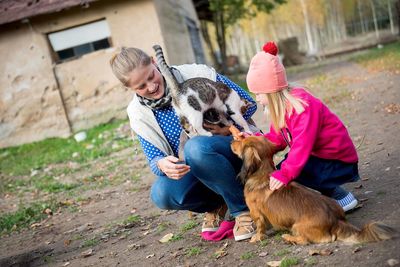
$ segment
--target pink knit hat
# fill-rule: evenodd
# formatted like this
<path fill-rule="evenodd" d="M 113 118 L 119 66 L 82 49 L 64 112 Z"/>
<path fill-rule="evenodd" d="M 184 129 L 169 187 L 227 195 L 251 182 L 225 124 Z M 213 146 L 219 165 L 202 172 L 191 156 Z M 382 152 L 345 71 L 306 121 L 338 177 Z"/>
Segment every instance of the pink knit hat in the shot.
<path fill-rule="evenodd" d="M 277 55 L 278 49 L 274 42 L 267 42 L 263 47 L 263 51 L 259 52 L 252 58 L 246 80 L 249 90 L 254 93 L 271 93 L 280 91 L 287 87 L 288 85 L 284 66 L 281 64 Z"/>

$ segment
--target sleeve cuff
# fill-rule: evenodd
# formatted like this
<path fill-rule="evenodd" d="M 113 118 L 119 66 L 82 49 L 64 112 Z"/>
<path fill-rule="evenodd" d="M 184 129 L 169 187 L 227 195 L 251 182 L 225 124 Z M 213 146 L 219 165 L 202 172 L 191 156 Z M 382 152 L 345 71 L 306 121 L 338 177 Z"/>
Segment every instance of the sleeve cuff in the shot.
<path fill-rule="evenodd" d="M 284 176 L 280 170 L 276 170 L 278 171 L 274 171 L 271 175 L 272 176 L 286 185 L 292 180 L 294 180 L 290 178 L 285 176 Z"/>
<path fill-rule="evenodd" d="M 163 176 L 166 174 L 164 173 L 158 168 L 157 163 L 160 159 L 165 158 L 162 156 L 157 156 L 153 158 L 150 162 L 150 166 L 151 170 L 155 175 L 159 176 Z"/>

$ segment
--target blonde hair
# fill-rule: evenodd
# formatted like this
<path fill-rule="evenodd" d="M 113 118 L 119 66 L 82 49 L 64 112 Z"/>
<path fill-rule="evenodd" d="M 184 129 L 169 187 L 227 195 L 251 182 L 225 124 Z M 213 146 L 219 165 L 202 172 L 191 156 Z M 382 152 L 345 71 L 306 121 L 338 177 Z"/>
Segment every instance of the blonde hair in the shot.
<path fill-rule="evenodd" d="M 151 57 L 144 52 L 140 49 L 136 48 L 128 48 L 122 47 L 121 51 L 113 56 L 110 60 L 110 65 L 112 70 L 114 74 L 121 82 L 123 84 L 127 87 L 129 80 L 129 73 L 133 71 L 136 68 L 142 66 L 148 66 L 151 62 Z"/>
<path fill-rule="evenodd" d="M 271 122 L 275 130 L 278 131 L 286 126 L 285 115 L 291 116 L 293 112 L 293 108 L 297 114 L 301 114 L 304 110 L 304 107 L 308 105 L 304 100 L 292 95 L 290 92 L 292 88 L 288 87 L 281 91 L 267 94 L 268 106 L 270 117 Z"/>

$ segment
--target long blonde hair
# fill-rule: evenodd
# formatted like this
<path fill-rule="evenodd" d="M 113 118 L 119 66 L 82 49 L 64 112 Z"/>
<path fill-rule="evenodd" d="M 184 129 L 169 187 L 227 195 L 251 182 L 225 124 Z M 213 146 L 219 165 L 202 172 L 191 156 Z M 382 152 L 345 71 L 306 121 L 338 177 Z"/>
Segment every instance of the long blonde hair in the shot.
<path fill-rule="evenodd" d="M 292 89 L 291 87 L 287 87 L 281 91 L 267 94 L 268 106 L 269 113 L 271 122 L 275 130 L 278 131 L 281 129 L 286 127 L 285 115 L 291 116 L 294 109 L 298 115 L 304 111 L 304 107 L 308 105 L 305 101 L 295 96 L 290 93 Z"/>
<path fill-rule="evenodd" d="M 133 71 L 136 68 L 142 66 L 148 66 L 152 60 L 150 56 L 140 49 L 136 48 L 128 48 L 122 47 L 121 51 L 115 54 L 110 60 L 110 65 L 112 70 L 114 74 L 121 82 L 123 84 L 127 87 L 129 80 L 129 73 Z"/>

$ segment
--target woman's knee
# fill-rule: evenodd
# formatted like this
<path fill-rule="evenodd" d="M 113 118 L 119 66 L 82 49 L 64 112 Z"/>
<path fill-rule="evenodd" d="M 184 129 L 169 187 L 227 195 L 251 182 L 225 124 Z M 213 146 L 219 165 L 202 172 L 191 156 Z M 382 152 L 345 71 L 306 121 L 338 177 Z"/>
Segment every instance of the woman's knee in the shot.
<path fill-rule="evenodd" d="M 171 197 L 167 190 L 167 188 L 160 185 L 160 183 L 155 182 L 151 188 L 150 196 L 152 201 L 158 208 L 163 209 L 173 209 L 171 206 L 170 201 L 170 197 Z"/>
<path fill-rule="evenodd" d="M 201 136 L 196 136 L 188 140 L 184 147 L 184 154 L 186 159 L 190 158 L 192 160 L 201 160 L 204 156 L 207 153 L 212 151 L 212 147 L 208 141 L 209 141 L 209 137 Z"/>

